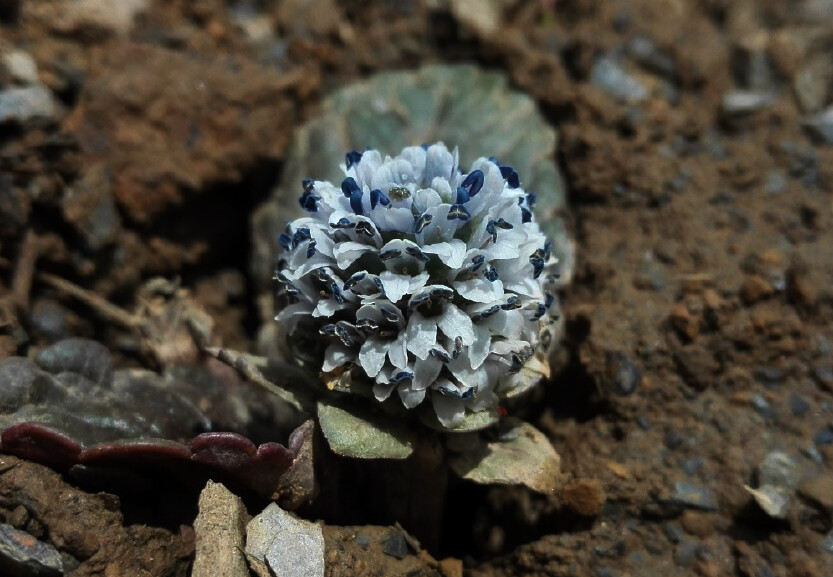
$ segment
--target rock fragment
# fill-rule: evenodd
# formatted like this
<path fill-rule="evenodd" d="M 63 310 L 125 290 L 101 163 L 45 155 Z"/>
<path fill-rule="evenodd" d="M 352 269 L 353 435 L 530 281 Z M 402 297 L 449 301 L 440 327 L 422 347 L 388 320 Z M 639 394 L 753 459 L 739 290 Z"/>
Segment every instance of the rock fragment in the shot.
<path fill-rule="evenodd" d="M 249 573 L 243 552 L 245 524 L 247 513 L 241 499 L 232 493 L 221 484 L 209 480 L 199 497 L 199 513 L 194 524 L 196 535 L 196 555 L 192 571 L 193 577 L 247 577 Z"/>
<path fill-rule="evenodd" d="M 52 545 L 38 540 L 28 533 L 18 530 L 7 524 L 0 524 L 0 574 L 22 577 L 60 577 L 63 573 L 63 565 L 60 554 Z"/>
<path fill-rule="evenodd" d="M 284 577 L 324 577 L 324 540 L 322 528 L 317 524 L 295 518 L 273 502 L 247 525 L 246 555 L 253 570 L 261 577 L 270 577 L 275 574 Z"/>

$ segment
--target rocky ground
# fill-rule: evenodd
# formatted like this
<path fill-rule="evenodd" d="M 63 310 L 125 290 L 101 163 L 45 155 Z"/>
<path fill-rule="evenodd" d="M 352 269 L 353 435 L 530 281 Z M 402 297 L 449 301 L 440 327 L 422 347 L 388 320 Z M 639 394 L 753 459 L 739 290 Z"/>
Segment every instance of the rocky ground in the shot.
<path fill-rule="evenodd" d="M 439 564 L 425 554 L 391 564 L 378 528 L 331 529 L 325 535 L 330 575 L 465 574 L 475 577 L 596 575 L 813 576 L 833 573 L 833 129 L 833 4 L 828 0 L 519 0 L 311 1 L 0 0 L 0 357 L 27 355 L 64 336 L 92 336 L 110 347 L 121 367 L 141 364 L 141 341 L 134 331 L 74 297 L 57 277 L 131 311 L 139 305 L 138 288 L 152 276 L 178 277 L 213 318 L 225 345 L 251 350 L 258 330 L 257 282 L 250 274 L 249 218 L 279 179 L 294 128 L 316 115 L 323 96 L 375 72 L 441 62 L 472 62 L 507 75 L 513 87 L 530 95 L 559 135 L 557 158 L 569 192 L 568 220 L 578 256 L 572 285 L 562 294 L 567 326 L 558 371 L 525 416 L 546 433 L 560 453 L 567 484 L 557 495 L 542 497 L 520 489 L 452 485 Z M 137 507 L 131 496 L 86 493 L 44 467 L 5 456 L 0 463 L 0 519 L 49 547 L 70 575 L 187 575 L 193 559 L 196 494 L 179 515 L 166 515 L 164 491 L 151 507 Z M 355 546 L 358 533 L 367 536 L 367 546 Z"/>

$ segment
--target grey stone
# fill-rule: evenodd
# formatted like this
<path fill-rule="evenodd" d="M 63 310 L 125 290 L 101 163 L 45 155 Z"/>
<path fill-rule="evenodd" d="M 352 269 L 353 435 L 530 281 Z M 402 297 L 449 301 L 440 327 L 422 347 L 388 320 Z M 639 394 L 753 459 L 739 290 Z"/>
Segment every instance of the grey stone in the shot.
<path fill-rule="evenodd" d="M 782 171 L 774 170 L 768 173 L 766 179 L 765 191 L 769 194 L 778 194 L 786 190 L 789 182 L 786 176 Z"/>
<path fill-rule="evenodd" d="M 675 550 L 674 557 L 675 562 L 678 566 L 687 567 L 694 563 L 700 545 L 695 541 L 688 540 L 684 540 L 678 544 Z"/>
<path fill-rule="evenodd" d="M 751 494 L 758 505 L 768 516 L 779 519 L 784 519 L 787 515 L 789 507 L 792 502 L 792 492 L 782 487 L 771 485 L 762 485 L 757 490 L 747 486 L 743 487 Z"/>
<path fill-rule="evenodd" d="M 828 553 L 833 554 L 833 530 L 831 530 L 823 537 L 820 543 L 821 548 Z"/>
<path fill-rule="evenodd" d="M 724 93 L 721 105 L 723 112 L 730 116 L 738 116 L 751 113 L 769 106 L 774 102 L 774 97 L 770 93 L 751 90 L 733 90 Z"/>
<path fill-rule="evenodd" d="M 28 533 L 18 530 L 7 524 L 0 524 L 0 574 L 21 577 L 60 577 L 63 573 L 63 565 L 60 554 L 52 545 L 38 540 Z"/>
<path fill-rule="evenodd" d="M 833 106 L 830 106 L 817 114 L 807 119 L 804 124 L 813 134 L 828 144 L 833 144 Z"/>
<path fill-rule="evenodd" d="M 194 524 L 196 536 L 196 554 L 192 571 L 192 577 L 245 577 L 249 575 L 245 557 L 243 553 L 245 524 L 247 513 L 241 499 L 232 493 L 222 485 L 209 480 L 199 497 L 199 512 Z"/>
<path fill-rule="evenodd" d="M 33 384 L 38 375 L 38 369 L 32 362 L 23 357 L 10 357 L 0 363 L 0 412 L 15 411 L 29 399 Z"/>
<path fill-rule="evenodd" d="M 400 531 L 393 530 L 385 536 L 383 540 L 384 544 L 383 552 L 387 555 L 402 559 L 409 553 L 407 542 L 404 536 Z"/>
<path fill-rule="evenodd" d="M 256 573 L 261 577 L 271 577 L 269 570 L 282 577 L 324 577 L 324 541 L 322 528 L 317 524 L 295 518 L 273 502 L 259 515 L 250 522 L 247 527 L 246 555 Z"/>
<path fill-rule="evenodd" d="M 640 81 L 625 70 L 611 57 L 602 57 L 596 61 L 591 71 L 590 79 L 592 83 L 597 86 L 617 100 L 624 102 L 639 102 L 645 100 L 648 96 L 648 91 Z"/>
<path fill-rule="evenodd" d="M 759 486 L 768 485 L 772 485 L 791 490 L 795 489 L 800 481 L 800 472 L 798 467 L 789 455 L 782 451 L 776 450 L 768 453 L 758 467 L 757 474 L 757 478 Z"/>
<path fill-rule="evenodd" d="M 47 88 L 41 85 L 19 88 L 8 88 L 0 92 L 0 123 L 17 123 L 22 124 L 35 120 L 50 120 L 55 117 L 57 109 L 51 93 Z"/>
<path fill-rule="evenodd" d="M 3 54 L 2 61 L 4 67 L 11 78 L 16 82 L 23 85 L 32 85 L 38 83 L 38 77 L 37 66 L 31 55 L 24 51 L 20 50 L 13 50 Z"/>
<path fill-rule="evenodd" d="M 674 504 L 685 508 L 706 511 L 716 511 L 718 508 L 718 504 L 710 488 L 700 485 L 677 481 L 674 486 L 674 491 L 670 501 Z"/>
<path fill-rule="evenodd" d="M 628 55 L 636 62 L 648 70 L 668 79 L 673 79 L 675 75 L 675 66 L 674 62 L 670 57 L 658 50 L 658 49 L 650 38 L 643 36 L 637 36 L 630 41 L 627 46 Z"/>
<path fill-rule="evenodd" d="M 626 354 L 618 351 L 608 351 L 606 354 L 606 373 L 610 378 L 610 385 L 614 392 L 622 396 L 626 396 L 635 392 L 642 378 L 641 372 L 637 366 L 630 361 Z"/>

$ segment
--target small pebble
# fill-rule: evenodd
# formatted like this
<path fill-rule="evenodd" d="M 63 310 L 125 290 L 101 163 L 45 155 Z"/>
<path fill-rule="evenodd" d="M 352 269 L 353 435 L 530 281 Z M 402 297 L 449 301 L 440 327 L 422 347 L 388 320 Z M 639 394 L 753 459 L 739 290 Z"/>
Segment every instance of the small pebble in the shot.
<path fill-rule="evenodd" d="M 781 487 L 792 490 L 797 486 L 800 480 L 800 472 L 798 466 L 789 455 L 782 451 L 778 450 L 773 450 L 767 454 L 757 468 L 757 481 L 759 485 L 771 485 Z"/>
<path fill-rule="evenodd" d="M 369 547 L 370 541 L 369 536 L 364 533 L 360 532 L 356 534 L 355 540 L 356 544 L 360 546 L 361 548 L 365 550 Z"/>
<path fill-rule="evenodd" d="M 0 565 L 4 570 L 4 574 L 9 575 L 40 577 L 60 577 L 63 573 L 63 564 L 59 552 L 50 544 L 38 540 L 30 534 L 4 523 L 0 525 Z"/>
<path fill-rule="evenodd" d="M 674 557 L 675 563 L 679 566 L 684 567 L 688 567 L 695 561 L 697 552 L 699 548 L 699 544 L 697 542 L 689 540 L 684 540 L 678 544 L 675 550 Z"/>
<path fill-rule="evenodd" d="M 677 481 L 674 486 L 674 491 L 670 500 L 672 503 L 683 507 L 706 511 L 716 511 L 718 508 L 718 504 L 710 488 L 702 485 L 698 485 L 680 481 Z"/>
<path fill-rule="evenodd" d="M 704 465 L 705 461 L 701 456 L 696 456 L 685 460 L 682 464 L 681 467 L 684 472 L 689 475 L 694 475 L 699 472 Z"/>
<path fill-rule="evenodd" d="M 409 552 L 406 540 L 400 531 L 392 531 L 383 538 L 384 546 L 383 552 L 387 555 L 392 556 L 399 559 L 403 559 Z"/>
<path fill-rule="evenodd" d="M 645 416 L 639 415 L 636 420 L 637 425 L 643 430 L 647 431 L 653 428 L 651 424 Z"/>
<path fill-rule="evenodd" d="M 773 103 L 774 99 L 770 93 L 745 90 L 733 90 L 723 94 L 722 105 L 722 109 L 725 114 L 732 116 L 740 116 L 751 113 L 769 106 Z"/>
<path fill-rule="evenodd" d="M 675 543 L 679 543 L 685 538 L 685 534 L 681 528 L 675 524 L 670 522 L 663 525 L 663 531 L 666 536 L 670 542 Z"/>
<path fill-rule="evenodd" d="M 833 554 L 833 530 L 831 530 L 823 537 L 820 543 L 822 549 L 828 553 Z"/>
<path fill-rule="evenodd" d="M 38 77 L 37 66 L 31 55 L 24 51 L 20 50 L 13 50 L 3 55 L 2 62 L 7 72 L 13 81 L 22 85 L 33 85 L 38 83 Z"/>
<path fill-rule="evenodd" d="M 810 410 L 811 406 L 810 402 L 803 396 L 794 392 L 789 395 L 788 404 L 791 412 L 796 416 L 803 416 Z"/>
<path fill-rule="evenodd" d="M 807 128 L 816 136 L 828 144 L 833 144 L 833 105 L 829 107 L 817 114 L 807 119 L 804 123 Z"/>
<path fill-rule="evenodd" d="M 818 445 L 826 445 L 833 444 L 833 431 L 830 427 L 825 427 L 814 436 L 814 442 Z"/>
<path fill-rule="evenodd" d="M 618 351 L 608 351 L 606 354 L 606 360 L 605 371 L 607 379 L 614 391 L 621 396 L 626 396 L 632 394 L 636 389 L 642 377 L 641 372 L 629 359 L 626 354 Z"/>
<path fill-rule="evenodd" d="M 53 119 L 56 113 L 56 107 L 50 90 L 40 85 L 21 88 L 10 88 L 0 91 L 0 124 L 13 123 L 23 124 L 35 120 L 48 120 Z"/>
<path fill-rule="evenodd" d="M 673 80 L 675 75 L 675 66 L 674 62 L 670 57 L 658 50 L 658 49 L 650 38 L 643 36 L 637 36 L 630 41 L 627 46 L 628 55 L 639 64 L 646 69 L 659 75 L 669 80 Z"/>
<path fill-rule="evenodd" d="M 781 385 L 784 379 L 784 375 L 783 371 L 775 367 L 759 367 L 755 369 L 754 374 L 756 381 L 771 389 Z"/>
<path fill-rule="evenodd" d="M 787 189 L 789 182 L 787 176 L 781 171 L 774 170 L 767 173 L 765 188 L 765 192 L 769 194 L 779 194 Z"/>
<path fill-rule="evenodd" d="M 617 100 L 624 102 L 637 102 L 645 100 L 648 96 L 648 91 L 637 78 L 631 75 L 619 65 L 616 61 L 609 57 L 603 57 L 596 61 L 591 72 L 591 82 Z"/>
<path fill-rule="evenodd" d="M 751 396 L 750 402 L 757 413 L 766 418 L 775 418 L 777 415 L 775 410 L 765 398 L 762 395 L 756 394 Z"/>

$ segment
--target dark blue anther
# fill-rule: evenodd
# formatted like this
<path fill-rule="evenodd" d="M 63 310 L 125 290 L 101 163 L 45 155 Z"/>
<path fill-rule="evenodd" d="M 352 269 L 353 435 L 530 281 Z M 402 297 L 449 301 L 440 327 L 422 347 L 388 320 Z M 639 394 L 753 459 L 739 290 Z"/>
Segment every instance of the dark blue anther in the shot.
<path fill-rule="evenodd" d="M 382 296 L 385 296 L 386 294 L 383 283 L 379 277 L 374 277 L 373 279 L 376 286 Z"/>
<path fill-rule="evenodd" d="M 549 292 L 545 292 L 545 298 L 544 305 L 548 310 L 554 303 L 555 298 L 553 294 Z"/>
<path fill-rule="evenodd" d="M 406 253 L 420 261 L 425 262 L 429 261 L 429 257 L 417 247 L 411 246 L 406 246 Z"/>
<path fill-rule="evenodd" d="M 386 261 L 391 259 L 396 258 L 401 256 L 401 251 L 397 249 L 390 249 L 379 253 L 379 260 Z"/>
<path fill-rule="evenodd" d="M 426 293 L 415 295 L 409 300 L 408 307 L 409 309 L 414 310 L 423 304 L 430 301 L 430 294 Z"/>
<path fill-rule="evenodd" d="M 427 151 L 429 147 L 429 144 L 427 143 L 423 143 L 420 145 L 422 149 Z"/>
<path fill-rule="evenodd" d="M 329 288 L 335 300 L 340 304 L 344 304 L 344 298 L 338 285 L 334 281 Z"/>
<path fill-rule="evenodd" d="M 484 274 L 485 278 L 491 282 L 497 281 L 499 277 L 497 272 L 494 267 L 490 265 L 487 268 Z"/>
<path fill-rule="evenodd" d="M 351 334 L 352 325 L 344 321 L 338 321 L 336 324 L 336 334 L 341 340 L 343 345 L 347 347 L 352 347 L 356 344 Z"/>
<path fill-rule="evenodd" d="M 470 195 L 468 191 L 463 187 L 459 186 L 456 193 L 456 204 L 462 204 L 467 203 L 470 199 Z"/>
<path fill-rule="evenodd" d="M 547 240 L 545 243 L 543 248 L 544 252 L 544 256 L 545 262 L 549 260 L 551 255 L 552 243 L 551 241 Z"/>
<path fill-rule="evenodd" d="M 413 380 L 414 376 L 410 371 L 400 371 L 394 375 L 391 379 L 391 383 L 395 384 L 399 384 L 403 381 L 409 380 Z"/>
<path fill-rule="evenodd" d="M 420 233 L 424 230 L 427 225 L 431 223 L 433 216 L 428 213 L 423 213 L 415 222 L 415 233 Z"/>
<path fill-rule="evenodd" d="M 440 360 L 444 363 L 448 363 L 451 361 L 451 357 L 444 351 L 440 349 L 436 348 L 432 348 L 429 352 L 431 356 Z"/>
<path fill-rule="evenodd" d="M 341 189 L 345 197 L 350 198 L 354 191 L 359 191 L 361 190 L 353 177 L 347 177 L 342 181 L 341 185 Z"/>
<path fill-rule="evenodd" d="M 377 204 L 381 204 L 383 206 L 389 206 L 390 202 L 389 198 L 382 193 L 380 189 L 374 189 L 370 191 L 370 197 L 371 209 L 375 208 Z"/>
<path fill-rule="evenodd" d="M 366 221 L 360 221 L 356 226 L 356 230 L 357 234 L 364 235 L 371 238 L 375 235 L 375 230 L 372 224 Z"/>
<path fill-rule="evenodd" d="M 474 266 L 473 265 L 471 271 L 476 271 L 484 264 L 485 260 L 485 256 L 481 254 L 482 255 L 477 255 L 472 258 L 472 262 Z"/>
<path fill-rule="evenodd" d="M 491 316 L 495 314 L 501 310 L 501 305 L 493 305 L 493 306 L 479 313 L 478 314 L 476 320 L 486 319 Z"/>
<path fill-rule="evenodd" d="M 532 212 L 523 206 L 521 209 L 522 213 L 522 222 L 525 223 L 530 223 L 532 219 Z"/>
<path fill-rule="evenodd" d="M 301 180 L 302 187 L 304 192 L 312 192 L 312 191 L 314 187 L 314 180 L 311 178 L 305 178 Z"/>
<path fill-rule="evenodd" d="M 546 314 L 547 308 L 544 303 L 538 303 L 537 306 L 536 311 L 529 320 L 535 321 L 539 320 Z"/>
<path fill-rule="evenodd" d="M 462 351 L 462 337 L 460 336 L 455 337 L 454 346 L 452 353 L 452 356 L 455 360 L 459 357 Z"/>
<path fill-rule="evenodd" d="M 363 197 L 361 190 L 354 190 L 350 196 L 350 205 L 353 211 L 358 215 L 363 215 L 362 195 Z"/>
<path fill-rule="evenodd" d="M 540 276 L 543 271 L 545 265 L 545 261 L 540 257 L 535 256 L 537 255 L 533 255 L 529 257 L 529 261 L 533 266 L 533 278 L 536 279 Z"/>
<path fill-rule="evenodd" d="M 318 211 L 318 206 L 317 201 L 319 201 L 321 197 L 316 195 L 311 192 L 307 192 L 305 191 L 299 199 L 299 203 L 302 208 L 308 212 L 314 213 Z"/>
<path fill-rule="evenodd" d="M 509 187 L 513 189 L 520 187 L 519 174 L 510 166 L 499 166 L 501 175 L 506 181 Z"/>
<path fill-rule="evenodd" d="M 497 234 L 496 230 L 495 223 L 494 221 L 489 221 L 487 224 L 486 229 L 487 233 L 491 235 L 492 241 L 494 243 L 496 243 L 497 238 Z"/>
<path fill-rule="evenodd" d="M 311 258 L 316 252 L 316 243 L 315 239 L 311 239 L 308 244 L 306 255 L 307 258 Z"/>
<path fill-rule="evenodd" d="M 346 153 L 345 158 L 345 163 L 348 170 L 353 166 L 359 163 L 362 157 L 362 153 L 354 150 Z"/>
<path fill-rule="evenodd" d="M 354 274 L 344 283 L 343 288 L 344 291 L 350 290 L 354 287 L 365 278 L 367 272 L 358 272 Z"/>
<path fill-rule="evenodd" d="M 399 319 L 396 313 L 392 310 L 384 306 L 380 306 L 379 310 L 384 318 L 388 323 L 397 323 Z"/>
<path fill-rule="evenodd" d="M 507 298 L 507 302 L 501 305 L 502 310 L 513 310 L 521 307 L 522 305 L 520 299 L 517 295 L 513 295 Z"/>
<path fill-rule="evenodd" d="M 500 163 L 497 157 L 496 157 L 493 156 L 488 159 L 490 161 L 499 167 L 500 167 Z"/>
<path fill-rule="evenodd" d="M 441 386 L 436 390 L 441 394 L 447 396 L 452 396 L 456 398 L 465 400 L 471 398 L 474 394 L 474 389 L 472 388 L 467 390 L 461 394 L 458 389 L 445 385 L 447 386 Z"/>
<path fill-rule="evenodd" d="M 285 233 L 280 233 L 279 238 L 279 243 L 284 250 L 291 250 L 292 238 L 289 234 Z"/>
<path fill-rule="evenodd" d="M 470 219 L 470 215 L 468 211 L 463 204 L 455 204 L 450 207 L 447 218 L 449 220 L 460 220 L 466 222 Z"/>
<path fill-rule="evenodd" d="M 311 238 L 310 231 L 307 227 L 303 227 L 296 230 L 293 235 L 291 245 L 292 249 L 296 248 L 300 243 Z"/>
<path fill-rule="evenodd" d="M 480 192 L 484 183 L 485 179 L 484 173 L 480 170 L 475 170 L 468 174 L 461 184 L 461 187 L 467 190 L 469 197 L 473 197 Z"/>
<path fill-rule="evenodd" d="M 371 319 L 367 318 L 362 318 L 357 320 L 356 327 L 363 332 L 367 334 L 371 334 L 378 333 L 380 327 L 376 322 Z"/>
<path fill-rule="evenodd" d="M 430 290 L 430 296 L 436 298 L 443 298 L 450 301 L 454 297 L 454 292 L 452 289 L 445 287 L 440 287 Z"/>
<path fill-rule="evenodd" d="M 527 205 L 529 208 L 533 208 L 535 206 L 537 199 L 536 195 L 532 193 L 528 193 L 525 198 Z"/>
<path fill-rule="evenodd" d="M 347 229 L 356 227 L 356 223 L 351 221 L 345 217 L 341 217 L 337 223 L 331 223 L 330 226 L 336 229 Z"/>
<path fill-rule="evenodd" d="M 319 329 L 319 333 L 326 336 L 337 336 L 337 330 L 335 324 L 329 324 L 323 326 Z"/>

